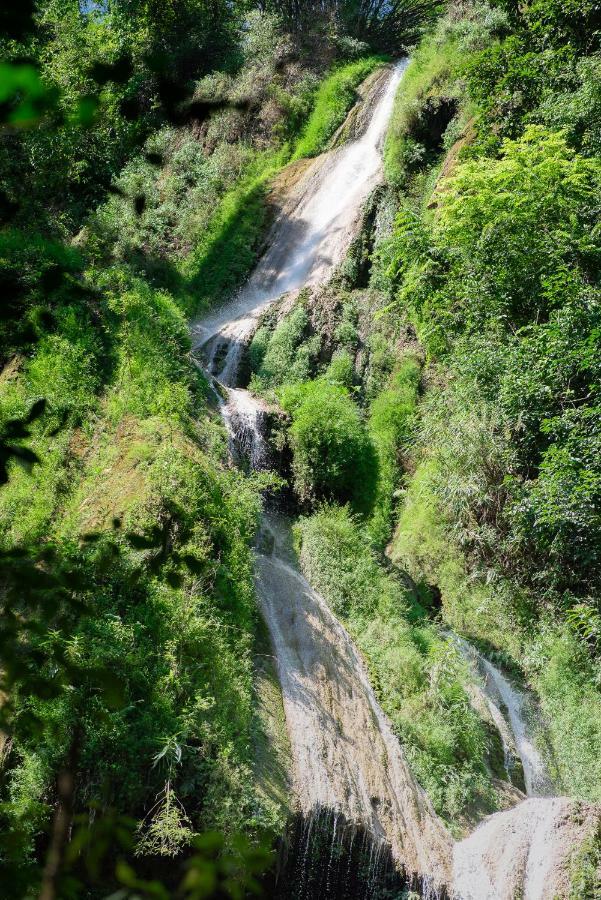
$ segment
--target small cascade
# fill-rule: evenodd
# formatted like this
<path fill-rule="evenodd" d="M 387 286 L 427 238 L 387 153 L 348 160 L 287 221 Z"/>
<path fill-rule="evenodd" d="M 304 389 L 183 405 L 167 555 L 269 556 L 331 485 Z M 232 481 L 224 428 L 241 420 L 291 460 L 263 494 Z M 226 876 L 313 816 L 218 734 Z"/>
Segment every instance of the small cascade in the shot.
<path fill-rule="evenodd" d="M 264 436 L 266 411 L 261 402 L 257 400 L 247 391 L 240 389 L 229 389 L 227 400 L 222 407 L 222 413 L 230 438 L 230 452 L 233 458 L 238 461 L 247 460 L 253 470 L 260 470 L 268 467 L 269 459 L 269 450 Z"/>
<path fill-rule="evenodd" d="M 318 808 L 306 816 L 297 815 L 290 824 L 285 841 L 281 849 L 281 866 L 274 883 L 267 885 L 268 895 L 276 900 L 313 900 L 318 897 L 324 900 L 381 900 L 406 897 L 411 890 L 414 896 L 426 897 L 419 882 L 400 871 L 392 856 L 390 846 L 384 841 L 374 841 L 370 832 L 335 811 Z"/>
<path fill-rule="evenodd" d="M 536 720 L 536 711 L 529 697 L 512 685 L 508 678 L 493 664 L 464 639 L 450 632 L 448 635 L 468 662 L 477 678 L 476 689 L 480 690 L 503 742 L 505 754 L 505 765 L 510 781 L 516 752 L 520 759 L 523 769 L 526 792 L 529 797 L 545 797 L 554 795 L 554 787 L 549 773 L 542 757 L 535 744 L 533 732 L 533 724 Z"/>
<path fill-rule="evenodd" d="M 567 896 L 568 880 L 566 876 L 571 855 L 591 826 L 591 811 L 580 811 L 577 804 L 564 798 L 532 798 L 507 811 L 490 816 L 469 837 L 455 845 L 453 875 L 454 896 L 463 900 L 549 900 Z"/>
<path fill-rule="evenodd" d="M 327 606 L 294 566 L 289 548 L 289 523 L 272 515 L 265 519 L 261 544 L 264 550 L 256 555 L 256 584 L 263 617 L 268 624 L 276 658 L 292 752 L 295 788 L 303 815 L 309 816 L 317 809 L 328 810 L 364 828 L 372 845 L 372 866 L 377 868 L 381 845 L 387 845 L 398 868 L 420 875 L 423 889 L 438 897 L 450 874 L 451 839 L 423 790 L 416 784 L 395 735 L 373 692 L 365 667 L 348 633 Z"/>

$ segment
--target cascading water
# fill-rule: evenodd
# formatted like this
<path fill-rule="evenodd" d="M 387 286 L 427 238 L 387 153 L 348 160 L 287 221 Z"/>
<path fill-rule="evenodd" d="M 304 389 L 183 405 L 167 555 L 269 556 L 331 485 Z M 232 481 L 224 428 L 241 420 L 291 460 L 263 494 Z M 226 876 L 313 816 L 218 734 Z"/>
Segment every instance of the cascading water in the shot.
<path fill-rule="evenodd" d="M 226 400 L 221 407 L 222 414 L 230 436 L 230 450 L 233 457 L 248 460 L 252 469 L 259 470 L 266 466 L 268 459 L 268 449 L 263 433 L 263 421 L 266 416 L 266 410 L 246 391 L 240 389 L 230 388 Z"/>
<path fill-rule="evenodd" d="M 547 900 L 564 895 L 566 858 L 592 821 L 593 813 L 580 810 L 580 830 L 573 825 L 573 803 L 559 799 L 530 799 L 511 810 L 488 818 L 470 837 L 454 846 L 449 834 L 410 771 L 399 744 L 371 688 L 365 667 L 348 633 L 297 570 L 287 544 L 287 524 L 265 516 L 261 548 L 256 554 L 255 575 L 260 606 L 270 631 L 282 691 L 294 767 L 294 786 L 303 821 L 297 852 L 295 884 L 280 896 L 303 898 L 377 897 L 392 858 L 397 870 L 405 870 L 425 898 L 446 897 L 446 888 L 459 900 Z M 230 304 L 192 325 L 197 349 L 203 347 L 207 372 L 228 395 L 221 405 L 235 455 L 244 455 L 255 468 L 264 466 L 266 449 L 261 427 L 264 408 L 248 392 L 235 387 L 240 359 L 263 310 L 284 293 L 327 280 L 342 259 L 357 230 L 362 205 L 381 175 L 381 147 L 394 96 L 406 64 L 401 62 L 380 80 L 371 96 L 372 113 L 364 134 L 357 140 L 316 159 L 306 171 L 271 230 L 268 248 L 246 285 Z M 518 695 L 493 666 L 489 677 L 507 708 L 514 741 L 529 768 L 530 787 L 537 785 L 534 758 L 528 747 Z M 360 867 L 365 887 L 359 895 L 350 890 L 351 867 Z M 308 855 L 313 852 L 321 840 L 320 871 L 310 873 Z M 380 896 L 400 896 L 393 879 Z M 329 839 L 318 839 L 320 825 L 327 824 Z"/>
<path fill-rule="evenodd" d="M 552 900 L 568 896 L 567 874 L 571 855 L 591 826 L 590 818 L 581 826 L 576 825 L 574 803 L 563 798 L 532 798 L 507 811 L 490 816 L 469 837 L 454 846 L 453 888 L 459 900 Z"/>
<path fill-rule="evenodd" d="M 538 900 L 560 896 L 558 888 L 564 878 L 574 840 L 573 806 L 569 800 L 550 796 L 553 792 L 553 783 L 534 739 L 536 711 L 527 695 L 517 689 L 501 671 L 464 639 L 451 632 L 447 634 L 469 664 L 475 679 L 473 687 L 487 707 L 503 741 L 508 777 L 512 775 L 512 762 L 517 752 L 523 768 L 526 793 L 530 799 L 507 811 L 491 816 L 463 841 L 455 845 L 453 883 L 458 896 L 463 900 L 513 900 L 518 897 L 528 900 Z"/>
<path fill-rule="evenodd" d="M 316 159 L 297 185 L 293 196 L 275 221 L 268 239 L 268 248 L 246 284 L 232 301 L 192 325 L 196 347 L 205 347 L 208 372 L 225 385 L 234 385 L 241 355 L 259 317 L 268 305 L 286 293 L 298 291 L 302 286 L 326 282 L 336 266 L 342 261 L 356 231 L 363 203 L 381 178 L 381 150 L 396 91 L 407 64 L 404 60 L 391 70 L 388 78 L 379 82 L 377 95 L 372 98 L 373 110 L 364 134 L 358 139 Z"/>
<path fill-rule="evenodd" d="M 514 687 L 506 676 L 474 647 L 462 638 L 449 632 L 448 635 L 468 662 L 477 679 L 476 687 L 481 686 L 482 695 L 503 741 L 508 774 L 511 775 L 511 761 L 517 751 L 523 768 L 526 792 L 529 797 L 544 797 L 553 795 L 554 791 L 552 780 L 540 752 L 537 748 L 533 732 L 535 724 L 536 713 L 526 694 Z"/>
<path fill-rule="evenodd" d="M 364 665 L 350 637 L 322 599 L 295 568 L 287 548 L 286 523 L 272 516 L 265 518 L 266 537 L 262 544 L 269 549 L 256 555 L 256 575 L 258 594 L 264 617 L 268 624 L 274 647 L 292 749 L 297 793 L 302 812 L 308 817 L 316 809 L 332 810 L 367 828 L 374 839 L 374 853 L 383 845 L 390 845 L 396 862 L 436 887 L 448 881 L 450 838 L 434 811 L 429 800 L 413 778 L 388 721 L 375 698 Z"/>

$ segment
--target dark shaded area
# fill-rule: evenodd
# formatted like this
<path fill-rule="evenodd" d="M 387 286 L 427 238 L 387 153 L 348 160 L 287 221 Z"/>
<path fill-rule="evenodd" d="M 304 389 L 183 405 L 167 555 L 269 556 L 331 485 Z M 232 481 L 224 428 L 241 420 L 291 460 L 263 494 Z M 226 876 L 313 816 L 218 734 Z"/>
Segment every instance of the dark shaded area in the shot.
<path fill-rule="evenodd" d="M 437 0 L 390 0 L 386 2 L 379 0 L 265 0 L 264 7 L 278 13 L 292 32 L 306 39 L 320 27 L 324 30 L 334 22 L 343 27 L 344 34 L 363 42 L 373 48 L 385 51 L 397 52 L 414 44 L 426 22 L 434 16 L 441 7 Z"/>
<path fill-rule="evenodd" d="M 329 809 L 319 809 L 309 816 L 297 815 L 290 821 L 286 834 L 280 843 L 276 867 L 263 881 L 264 894 L 277 900 L 370 900 L 402 900 L 411 892 L 420 897 L 427 896 L 419 879 L 409 876 L 398 868 L 393 858 L 389 844 L 377 838 L 364 827 L 348 821 L 344 816 Z M 446 892 L 438 896 L 443 900 L 447 897 Z"/>
<path fill-rule="evenodd" d="M 443 137 L 448 126 L 457 113 L 458 105 L 456 98 L 443 96 L 434 96 L 427 99 L 421 108 L 413 124 L 411 132 L 414 139 L 424 146 L 428 154 L 439 154 L 443 149 Z"/>

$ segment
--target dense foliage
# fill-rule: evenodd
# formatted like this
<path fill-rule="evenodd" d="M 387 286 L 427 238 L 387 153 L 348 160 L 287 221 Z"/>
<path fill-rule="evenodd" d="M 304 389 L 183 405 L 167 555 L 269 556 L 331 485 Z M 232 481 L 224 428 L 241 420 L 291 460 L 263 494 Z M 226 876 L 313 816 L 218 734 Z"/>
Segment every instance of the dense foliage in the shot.
<path fill-rule="evenodd" d="M 127 0 L 104 3 L 55 2 L 0 10 L 0 283 L 4 301 L 0 323 L 0 550 L 5 577 L 0 648 L 2 663 L 1 881 L 10 895 L 74 896 L 118 886 L 125 892 L 155 896 L 238 896 L 268 861 L 256 843 L 281 831 L 287 814 L 285 789 L 278 798 L 261 790 L 255 747 L 269 744 L 259 713 L 253 658 L 260 640 L 252 581 L 252 545 L 265 478 L 246 478 L 228 464 L 226 439 L 206 383 L 191 361 L 187 318 L 232 291 L 254 262 L 268 219 L 266 181 L 292 157 L 315 153 L 325 147 L 355 98 L 355 87 L 381 61 L 339 21 L 306 21 L 291 35 L 281 18 L 250 3 L 179 0 L 163 4 Z M 351 407 L 349 426 L 359 433 L 359 452 L 369 445 Z M 255 848 L 236 837 L 243 829 Z"/>
<path fill-rule="evenodd" d="M 560 790 L 588 799 L 598 799 L 601 776 L 597 751 L 601 733 L 599 567 L 601 500 L 599 380 L 599 121 L 596 4 L 522 4 L 454 3 L 414 55 L 397 97 L 386 146 L 387 189 L 379 193 L 366 213 L 365 230 L 330 290 L 300 300 L 292 311 L 266 316 L 251 346 L 252 388 L 283 405 L 292 479 L 305 516 L 297 529 L 303 570 L 342 617 L 364 653 L 381 700 L 419 776 L 441 813 L 457 827 L 462 817 L 501 804 L 496 741 L 486 721 L 474 726 L 461 698 L 469 677 L 438 629 L 452 627 L 475 642 L 538 695 L 547 728 L 539 744 Z M 369 488 L 369 504 L 336 485 L 346 457 L 336 449 L 353 405 L 353 429 L 341 443 L 350 455 L 360 423 L 371 444 L 370 475 L 356 478 L 356 489 Z M 466 724 L 465 745 L 445 725 L 455 702 Z M 403 576 L 390 574 L 379 555 L 390 540 L 394 517 L 399 522 L 387 552 Z M 449 674 L 453 702 L 436 680 L 439 653 Z M 417 709 L 424 729 L 416 729 L 405 708 Z M 311 409 L 311 398 L 329 413 L 321 417 Z M 352 470 L 366 471 L 362 456 Z"/>
<path fill-rule="evenodd" d="M 287 791 L 261 792 L 256 746 L 270 747 L 261 720 L 253 657 L 264 640 L 255 609 L 251 552 L 263 491 L 276 479 L 233 471 L 211 391 L 191 360 L 187 319 L 230 294 L 253 266 L 269 219 L 268 180 L 287 162 L 325 150 L 355 99 L 358 84 L 389 54 L 407 47 L 440 6 L 427 0 L 310 3 L 186 0 L 164 2 L 51 0 L 0 9 L 0 558 L 2 565 L 0 792 L 0 877 L 10 895 L 76 896 L 118 888 L 127 896 L 240 896 L 267 861 L 257 842 L 283 829 Z M 369 201 L 363 230 L 333 282 L 266 314 L 246 358 L 251 389 L 278 407 L 273 437 L 292 508 L 303 514 L 296 531 L 301 567 L 351 631 L 367 660 L 375 687 L 416 772 L 440 812 L 456 829 L 503 804 L 499 735 L 469 704 L 469 672 L 440 627 L 453 627 L 493 654 L 538 694 L 546 721 L 548 761 L 559 785 L 575 796 L 599 800 L 600 769 L 601 327 L 599 200 L 601 180 L 600 5 L 592 0 L 455 0 L 415 53 L 396 103 L 385 152 L 388 184 Z M 588 889 L 594 847 L 574 879 Z"/>
<path fill-rule="evenodd" d="M 599 167 L 595 73 L 597 65 L 596 4 L 499 3 L 454 8 L 417 55 L 409 72 L 409 92 L 398 102 L 387 148 L 388 166 L 402 192 L 393 234 L 379 246 L 380 265 L 386 269 L 391 313 L 411 323 L 427 353 L 434 380 L 422 406 L 413 464 L 393 546 L 393 558 L 413 574 L 441 588 L 445 618 L 464 633 L 506 654 L 540 693 L 553 746 L 553 765 L 565 790 L 584 797 L 599 797 L 599 769 L 595 754 L 601 728 L 599 685 L 601 486 L 599 427 Z M 453 115 L 437 148 L 431 141 L 432 106 L 453 100 Z"/>
<path fill-rule="evenodd" d="M 427 20 L 435 15 L 442 5 L 434 0 L 394 0 L 384 3 L 379 0 L 264 0 L 263 5 L 268 9 L 276 11 L 293 31 L 305 31 L 310 23 L 319 21 L 322 28 L 337 27 L 341 29 L 345 42 L 353 41 L 369 45 L 379 50 L 399 52 L 404 50 L 414 42 Z"/>

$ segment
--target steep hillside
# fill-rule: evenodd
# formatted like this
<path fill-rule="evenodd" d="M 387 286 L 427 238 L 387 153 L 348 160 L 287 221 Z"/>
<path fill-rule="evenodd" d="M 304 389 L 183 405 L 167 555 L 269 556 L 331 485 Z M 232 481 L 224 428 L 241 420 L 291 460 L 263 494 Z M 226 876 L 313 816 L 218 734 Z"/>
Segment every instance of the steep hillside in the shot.
<path fill-rule="evenodd" d="M 232 293 L 257 259 L 276 201 L 268 182 L 291 159 L 314 155 L 326 147 L 356 100 L 356 89 L 383 59 L 353 35 L 320 22 L 294 27 L 281 16 L 224 5 L 187 2 L 157 13 L 140 6 L 46 4 L 33 14 L 2 14 L 2 88 L 0 277 L 8 301 L 0 324 L 2 471 L 0 494 L 1 550 L 5 577 L 1 648 L 3 678 L 2 883 L 16 897 L 41 888 L 51 897 L 88 883 L 132 885 L 133 866 L 145 877 L 163 877 L 172 889 L 183 873 L 165 861 L 190 857 L 195 835 L 213 829 L 229 854 L 214 878 L 244 878 L 241 831 L 255 842 L 265 833 L 268 847 L 290 815 L 285 775 L 268 755 L 286 752 L 269 667 L 256 671 L 266 648 L 253 595 L 252 550 L 263 490 L 273 482 L 269 475 L 246 478 L 232 468 L 214 394 L 190 354 L 188 318 Z M 215 849 L 211 841 L 196 848 L 198 866 L 214 870 Z M 263 851 L 248 850 L 260 869 L 268 862 Z M 117 855 L 129 859 L 113 874 Z"/>
<path fill-rule="evenodd" d="M 598 421 L 599 353 L 596 209 L 599 187 L 595 77 L 597 54 L 593 6 L 568 12 L 558 5 L 454 4 L 415 52 L 398 94 L 386 146 L 387 186 L 376 192 L 366 210 L 363 231 L 331 284 L 266 312 L 249 347 L 250 389 L 282 412 L 273 430 L 273 457 L 292 487 L 300 563 L 311 584 L 323 594 L 364 653 L 374 685 L 418 777 L 453 830 L 461 834 L 486 812 L 513 804 L 525 786 L 520 764 L 509 773 L 502 723 L 474 700 L 474 669 L 449 629 L 471 641 L 486 666 L 497 665 L 505 682 L 530 708 L 530 739 L 555 791 L 598 804 L 600 799 L 599 590 L 597 558 L 600 519 Z M 591 848 L 574 877 L 573 896 L 595 896 L 598 849 Z"/>
<path fill-rule="evenodd" d="M 462 900 L 518 899 L 596 898 L 601 888 L 601 685 L 600 254 L 599 11 L 590 0 L 484 0 L 292 3 L 170 2 L 61 3 L 57 0 L 0 17 L 0 283 L 6 299 L 0 321 L 0 555 L 3 569 L 0 635 L 0 871 L 2 887 L 13 897 L 240 897 L 259 891 L 276 898 L 443 896 L 454 886 Z"/>

